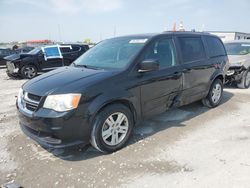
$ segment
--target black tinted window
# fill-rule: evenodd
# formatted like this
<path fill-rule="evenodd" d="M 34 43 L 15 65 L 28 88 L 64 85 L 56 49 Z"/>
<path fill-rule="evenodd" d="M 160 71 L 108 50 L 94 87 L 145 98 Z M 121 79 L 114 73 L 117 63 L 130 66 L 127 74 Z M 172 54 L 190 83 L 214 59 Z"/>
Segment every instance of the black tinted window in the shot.
<path fill-rule="evenodd" d="M 75 51 L 73 52 L 80 51 L 80 47 L 78 46 L 72 46 L 72 50 Z"/>
<path fill-rule="evenodd" d="M 214 37 L 208 37 L 210 36 L 206 37 L 206 41 L 208 46 L 209 52 L 209 56 L 212 57 L 222 56 L 226 55 L 226 53 L 224 47 L 222 43 L 219 39 Z"/>
<path fill-rule="evenodd" d="M 68 53 L 72 51 L 69 47 L 60 47 L 61 52 L 64 53 Z"/>
<path fill-rule="evenodd" d="M 201 38 L 197 37 L 182 37 L 180 38 L 179 39 L 180 45 L 182 53 L 183 61 L 186 62 L 196 61 L 198 60 L 205 59 L 205 52 L 203 44 Z"/>
<path fill-rule="evenodd" d="M 150 45 L 146 51 L 143 59 L 145 60 L 148 59 L 154 59 L 158 61 L 160 65 L 160 69 L 173 66 L 176 64 L 176 54 L 172 39 L 160 39 Z"/>

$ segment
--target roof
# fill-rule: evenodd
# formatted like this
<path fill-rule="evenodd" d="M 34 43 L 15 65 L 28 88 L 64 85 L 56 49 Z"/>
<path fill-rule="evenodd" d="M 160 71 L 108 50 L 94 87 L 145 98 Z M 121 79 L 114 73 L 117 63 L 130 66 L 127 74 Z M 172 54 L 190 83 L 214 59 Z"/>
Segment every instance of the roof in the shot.
<path fill-rule="evenodd" d="M 215 35 L 213 35 L 207 32 L 200 32 L 184 31 L 165 31 L 167 32 L 157 33 L 152 33 L 140 34 L 128 35 L 116 37 L 114 38 L 124 38 L 128 37 L 141 38 L 151 38 L 156 36 L 165 35 L 188 35 L 186 34 L 195 35 L 207 35 L 214 36 L 218 37 Z"/>

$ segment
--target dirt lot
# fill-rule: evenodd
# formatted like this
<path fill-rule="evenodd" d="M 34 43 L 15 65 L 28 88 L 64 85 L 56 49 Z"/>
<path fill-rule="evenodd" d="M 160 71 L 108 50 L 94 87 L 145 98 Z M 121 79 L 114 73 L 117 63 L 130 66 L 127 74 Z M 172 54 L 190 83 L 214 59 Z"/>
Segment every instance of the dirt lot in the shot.
<path fill-rule="evenodd" d="M 62 188 L 67 187 L 179 187 L 249 187 L 250 179 L 250 90 L 225 89 L 223 101 L 221 105 L 215 109 L 207 109 L 198 102 L 178 109 L 174 109 L 143 123 L 135 129 L 132 139 L 127 147 L 113 154 L 103 156 L 91 147 L 87 147 L 82 150 L 58 150 L 48 151 L 40 147 L 32 140 L 28 138 L 21 132 L 16 115 L 15 100 L 19 88 L 26 80 L 10 80 L 1 68 L 0 73 L 0 167 L 0 185 L 9 182 L 13 182 L 24 187 L 58 187 Z"/>

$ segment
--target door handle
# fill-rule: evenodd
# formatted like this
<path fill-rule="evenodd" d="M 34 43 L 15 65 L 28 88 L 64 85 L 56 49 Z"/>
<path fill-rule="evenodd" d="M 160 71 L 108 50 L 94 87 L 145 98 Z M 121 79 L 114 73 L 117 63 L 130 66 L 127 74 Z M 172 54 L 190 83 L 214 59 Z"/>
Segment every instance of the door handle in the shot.
<path fill-rule="evenodd" d="M 180 72 L 175 72 L 172 77 L 173 79 L 177 79 L 181 77 L 182 75 L 182 73 Z"/>
<path fill-rule="evenodd" d="M 191 71 L 191 69 L 190 68 L 186 68 L 185 70 L 184 68 L 182 72 L 185 73 L 190 73 Z"/>

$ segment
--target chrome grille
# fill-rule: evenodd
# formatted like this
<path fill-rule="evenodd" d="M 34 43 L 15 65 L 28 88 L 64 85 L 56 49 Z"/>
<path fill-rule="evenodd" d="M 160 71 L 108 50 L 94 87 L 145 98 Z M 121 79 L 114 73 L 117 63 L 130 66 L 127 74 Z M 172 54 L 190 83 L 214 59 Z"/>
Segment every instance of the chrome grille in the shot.
<path fill-rule="evenodd" d="M 24 108 L 28 110 L 33 112 L 36 111 L 39 105 L 41 98 L 41 97 L 36 95 L 25 92 L 23 93 L 23 97 L 21 102 Z"/>

